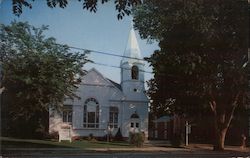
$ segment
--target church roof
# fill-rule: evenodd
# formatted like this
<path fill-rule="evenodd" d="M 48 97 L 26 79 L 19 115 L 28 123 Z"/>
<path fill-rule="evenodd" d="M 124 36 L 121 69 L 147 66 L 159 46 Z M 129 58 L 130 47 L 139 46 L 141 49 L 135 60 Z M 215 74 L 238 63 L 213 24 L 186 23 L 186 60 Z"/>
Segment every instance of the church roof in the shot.
<path fill-rule="evenodd" d="M 142 59 L 142 58 L 139 46 L 137 40 L 135 32 L 133 26 L 132 26 L 130 31 L 129 34 L 127 45 L 124 53 L 124 56 L 129 57 L 131 58 L 123 58 L 121 62 L 123 63 L 131 61 L 132 62 L 136 62 L 134 61 L 141 62 L 143 61 L 139 60 L 135 60 L 138 59 Z M 136 58 L 137 59 L 132 59 L 132 58 Z"/>
<path fill-rule="evenodd" d="M 121 85 L 115 82 L 116 81 L 112 81 L 112 80 L 107 78 L 112 84 L 120 90 L 122 91 L 122 89 Z"/>
<path fill-rule="evenodd" d="M 115 87 L 121 91 L 122 91 L 122 88 L 120 84 L 116 83 L 116 82 L 111 80 L 111 79 L 104 77 L 99 71 L 94 68 L 91 68 L 90 71 L 89 69 L 87 74 L 91 73 L 89 72 L 94 72 L 100 76 L 99 80 L 97 77 L 96 80 L 98 81 L 94 81 L 97 83 L 91 84 L 89 84 L 94 86 L 96 84 L 97 85 L 101 85 L 104 83 L 101 83 L 101 79 L 102 79 Z M 84 83 L 86 85 L 90 83 Z M 87 76 L 86 74 L 85 77 Z"/>
<path fill-rule="evenodd" d="M 139 114 L 138 116 L 137 112 L 136 112 L 132 114 L 130 118 L 135 118 L 133 119 L 139 118 Z"/>
<path fill-rule="evenodd" d="M 158 122 L 156 123 L 161 122 L 168 122 L 173 118 L 169 116 L 163 116 L 161 117 L 154 121 L 154 122 Z"/>

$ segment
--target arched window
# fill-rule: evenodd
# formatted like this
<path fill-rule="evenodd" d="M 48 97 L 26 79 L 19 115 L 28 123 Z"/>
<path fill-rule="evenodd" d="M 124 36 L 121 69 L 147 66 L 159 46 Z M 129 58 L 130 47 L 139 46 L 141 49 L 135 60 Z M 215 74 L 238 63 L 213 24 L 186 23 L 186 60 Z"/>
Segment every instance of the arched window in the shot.
<path fill-rule="evenodd" d="M 139 70 L 137 66 L 132 66 L 131 73 L 132 79 L 134 79 L 138 80 Z"/>
<path fill-rule="evenodd" d="M 83 123 L 83 127 L 90 128 L 99 128 L 99 104 L 96 99 L 92 98 L 88 98 L 85 102 L 84 107 Z"/>

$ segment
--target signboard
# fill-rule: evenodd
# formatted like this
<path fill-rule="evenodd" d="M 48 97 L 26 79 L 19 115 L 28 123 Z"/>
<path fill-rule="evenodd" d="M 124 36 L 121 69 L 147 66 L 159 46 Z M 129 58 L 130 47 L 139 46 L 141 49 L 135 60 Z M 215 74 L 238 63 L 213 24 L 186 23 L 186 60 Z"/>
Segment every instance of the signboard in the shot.
<path fill-rule="evenodd" d="M 69 140 L 71 143 L 71 129 L 69 128 L 61 128 L 59 132 L 59 142 L 61 142 L 63 140 Z"/>

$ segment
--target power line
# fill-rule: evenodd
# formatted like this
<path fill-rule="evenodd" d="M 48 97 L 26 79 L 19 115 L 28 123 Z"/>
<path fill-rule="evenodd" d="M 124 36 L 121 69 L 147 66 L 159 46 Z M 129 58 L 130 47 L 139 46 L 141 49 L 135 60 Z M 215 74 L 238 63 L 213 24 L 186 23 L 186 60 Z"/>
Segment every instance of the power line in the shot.
<path fill-rule="evenodd" d="M 141 59 L 132 57 L 125 56 L 123 55 L 119 55 L 111 53 L 110 53 L 99 51 L 89 49 L 83 48 L 72 46 L 66 45 L 67 47 L 78 50 L 90 52 L 104 55 L 119 57 L 124 58 L 133 59 L 137 60 L 146 61 L 145 59 Z M 110 65 L 108 64 L 100 63 L 92 61 L 93 62 L 89 62 L 96 65 L 99 65 L 109 67 L 123 69 L 130 70 L 132 69 L 127 68 L 123 68 L 119 66 Z M 151 74 L 153 74 L 153 72 L 151 72 L 143 70 L 139 70 L 139 71 Z M 62 44 L 56 43 L 56 45 L 64 45 Z"/>
<path fill-rule="evenodd" d="M 123 68 L 119 66 L 110 65 L 102 63 L 94 62 L 89 62 L 92 64 L 104 66 L 108 67 L 119 68 L 119 69 L 132 70 L 129 68 Z M 139 68 L 139 71 L 151 74 L 153 74 L 153 72 L 146 71 L 144 70 L 140 70 Z"/>
<path fill-rule="evenodd" d="M 102 51 L 98 51 L 90 49 L 83 48 L 72 46 L 66 45 L 68 47 L 72 49 L 80 50 L 89 52 L 94 53 L 105 55 L 118 57 L 132 59 L 144 61 L 147 61 L 145 59 L 141 59 L 132 57 L 125 56 L 123 55 L 119 55 L 111 53 L 104 52 Z M 55 43 L 57 44 L 55 45 L 64 45 L 64 44 Z"/>

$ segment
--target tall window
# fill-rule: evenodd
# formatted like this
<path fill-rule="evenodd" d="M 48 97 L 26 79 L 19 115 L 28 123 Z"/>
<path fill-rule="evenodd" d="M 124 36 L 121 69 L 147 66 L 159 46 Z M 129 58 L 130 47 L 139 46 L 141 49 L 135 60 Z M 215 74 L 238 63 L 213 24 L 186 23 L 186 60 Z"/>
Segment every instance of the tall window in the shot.
<path fill-rule="evenodd" d="M 109 122 L 110 128 L 118 128 L 118 108 L 116 107 L 110 107 L 109 110 Z"/>
<path fill-rule="evenodd" d="M 88 128 L 99 128 L 99 104 L 96 99 L 92 98 L 90 98 L 86 100 L 84 106 L 83 124 L 83 127 Z"/>
<path fill-rule="evenodd" d="M 63 108 L 63 122 L 72 123 L 72 105 L 64 105 Z"/>
<path fill-rule="evenodd" d="M 139 70 L 137 66 L 132 66 L 131 73 L 132 79 L 134 79 L 138 80 Z"/>

